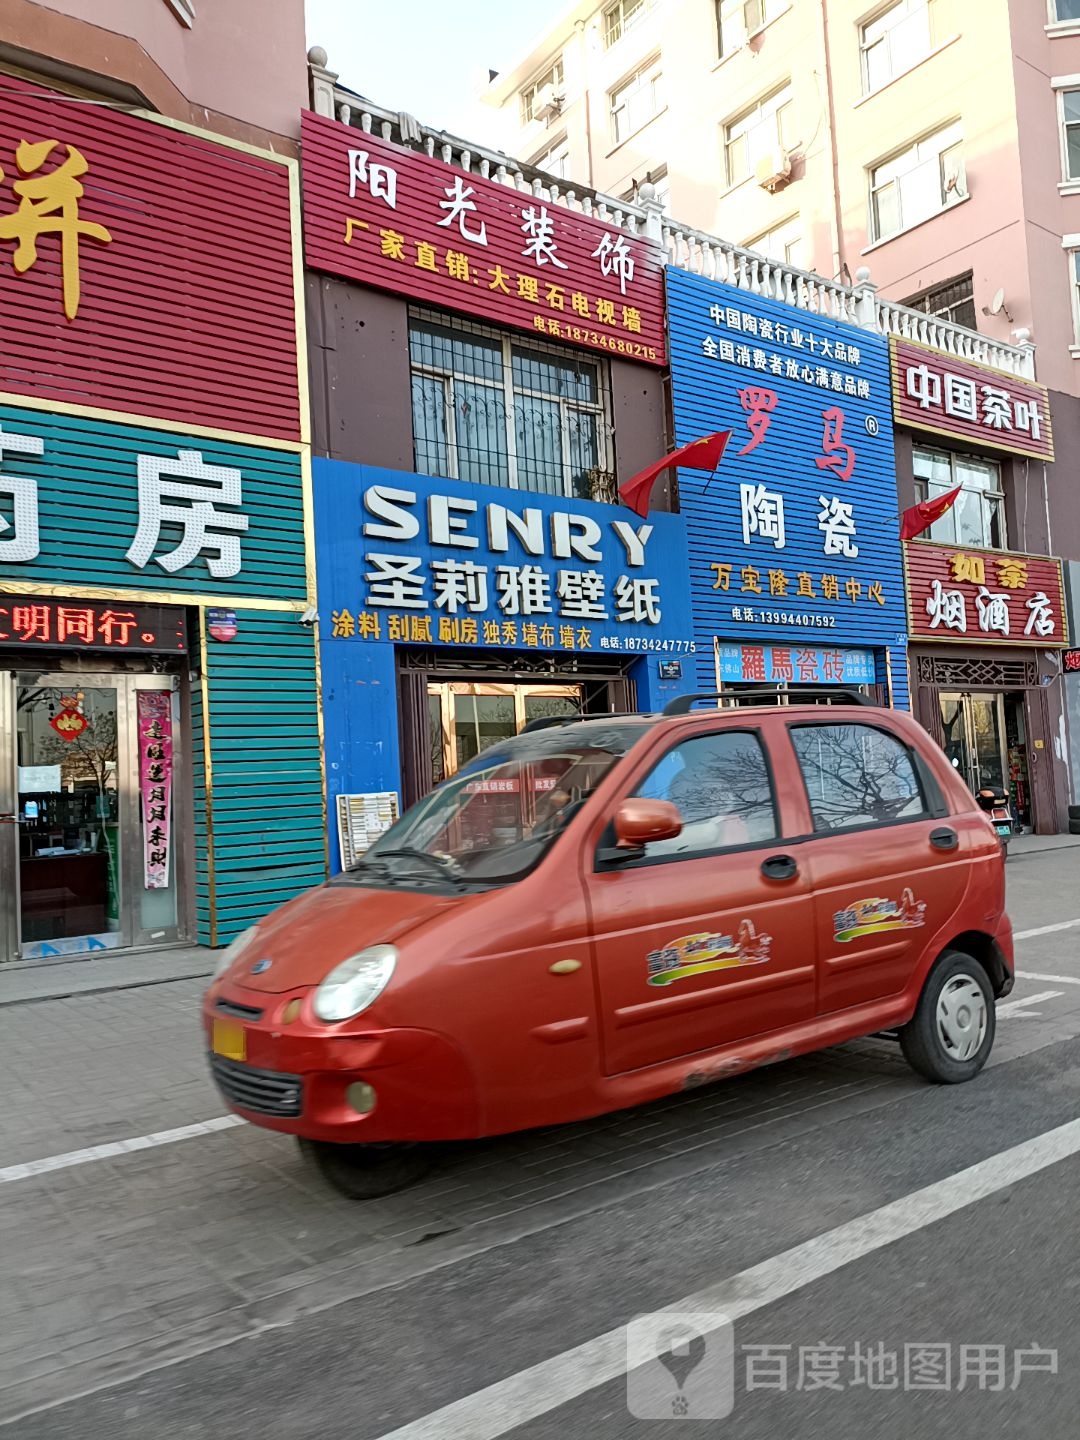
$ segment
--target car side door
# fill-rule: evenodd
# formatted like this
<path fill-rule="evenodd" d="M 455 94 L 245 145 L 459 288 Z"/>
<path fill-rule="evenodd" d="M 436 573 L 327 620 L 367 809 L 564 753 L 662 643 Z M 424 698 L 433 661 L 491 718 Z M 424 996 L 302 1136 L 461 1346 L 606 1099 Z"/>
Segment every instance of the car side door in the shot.
<path fill-rule="evenodd" d="M 816 992 L 812 900 L 808 878 L 784 850 L 776 786 L 762 725 L 738 722 L 681 732 L 628 779 L 623 797 L 671 800 L 679 809 L 684 827 L 678 836 L 648 845 L 644 853 L 623 862 L 611 856 L 612 834 L 598 835 L 591 871 L 585 874 L 599 992 L 604 1072 L 613 1075 L 707 1050 L 813 1018 Z"/>

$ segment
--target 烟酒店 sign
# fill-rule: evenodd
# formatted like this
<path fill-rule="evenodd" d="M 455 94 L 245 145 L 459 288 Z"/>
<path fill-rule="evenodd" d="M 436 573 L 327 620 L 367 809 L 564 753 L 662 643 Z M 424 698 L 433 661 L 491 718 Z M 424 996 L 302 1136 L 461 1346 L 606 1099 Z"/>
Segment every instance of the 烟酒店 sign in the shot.
<path fill-rule="evenodd" d="M 665 363 L 663 253 L 658 243 L 556 203 L 464 171 L 333 120 L 307 113 L 302 118 L 303 207 L 306 261 L 311 268 L 521 330 L 656 366 Z"/>
<path fill-rule="evenodd" d="M 890 339 L 894 417 L 898 424 L 968 441 L 976 449 L 995 449 L 1048 461 L 1055 459 L 1047 388 L 1031 380 L 996 370 L 896 337 Z"/>
<path fill-rule="evenodd" d="M 909 630 L 913 640 L 1062 648 L 1069 644 L 1061 564 L 1056 558 L 941 546 L 912 540 L 903 544 L 909 609 Z"/>

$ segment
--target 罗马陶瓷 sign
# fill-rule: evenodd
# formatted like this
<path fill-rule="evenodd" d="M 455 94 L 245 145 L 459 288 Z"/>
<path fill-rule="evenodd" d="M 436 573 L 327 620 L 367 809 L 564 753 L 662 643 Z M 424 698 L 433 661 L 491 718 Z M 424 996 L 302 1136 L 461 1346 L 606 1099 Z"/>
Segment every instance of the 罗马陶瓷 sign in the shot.
<path fill-rule="evenodd" d="M 1060 561 L 1055 558 L 941 546 L 913 540 L 904 544 L 910 632 L 913 639 L 1051 648 L 1063 648 L 1069 641 Z"/>

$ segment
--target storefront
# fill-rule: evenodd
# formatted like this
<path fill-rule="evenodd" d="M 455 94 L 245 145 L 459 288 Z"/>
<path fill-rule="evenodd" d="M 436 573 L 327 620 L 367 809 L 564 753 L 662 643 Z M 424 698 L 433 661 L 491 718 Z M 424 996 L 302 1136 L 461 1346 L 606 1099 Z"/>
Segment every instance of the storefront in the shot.
<path fill-rule="evenodd" d="M 1011 535 L 1045 545 L 1045 467 L 1054 461 L 1054 449 L 1046 391 L 1032 381 L 977 366 L 909 342 L 892 341 L 900 492 L 920 503 L 958 493 L 947 513 L 903 548 L 911 641 L 909 661 L 914 713 L 945 750 L 970 787 L 999 786 L 1010 792 L 1015 815 L 1024 828 L 1050 834 L 1064 827 L 1069 773 L 1064 721 L 1061 652 L 1068 642 L 1067 608 L 1060 560 L 1007 547 Z M 1035 498 L 1041 530 L 1029 530 L 1025 513 Z"/>
<path fill-rule="evenodd" d="M 760 689 L 762 703 L 786 700 L 822 684 L 857 689 L 893 706 L 907 708 L 906 624 L 899 548 L 887 346 L 876 334 L 673 268 L 667 274 L 673 401 L 678 445 L 721 429 L 732 433 L 716 476 L 680 470 L 680 507 L 687 523 L 698 680 L 704 689 Z"/>
<path fill-rule="evenodd" d="M 28 960 L 196 940 L 217 945 L 326 873 L 314 626 L 301 623 L 315 596 L 306 477 L 308 462 L 298 366 L 297 259 L 291 252 L 296 181 L 294 164 L 138 117 L 87 106 L 8 78 L 0 110 L 0 243 L 0 302 L 6 325 L 0 364 L 0 958 Z M 184 273 L 185 306 L 163 276 Z M 184 187 L 161 187 L 162 175 L 184 176 Z M 33 145 L 26 138 L 60 134 L 64 139 Z"/>

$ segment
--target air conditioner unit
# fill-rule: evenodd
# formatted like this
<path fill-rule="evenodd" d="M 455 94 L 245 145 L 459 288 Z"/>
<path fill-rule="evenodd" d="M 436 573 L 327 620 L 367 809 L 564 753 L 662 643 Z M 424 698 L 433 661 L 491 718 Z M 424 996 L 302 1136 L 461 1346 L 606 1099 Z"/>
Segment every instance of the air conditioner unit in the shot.
<path fill-rule="evenodd" d="M 758 185 L 772 194 L 790 180 L 792 167 L 790 156 L 784 150 L 776 150 L 765 155 L 758 161 L 755 174 Z"/>
<path fill-rule="evenodd" d="M 563 97 L 556 93 L 553 86 L 545 86 L 536 93 L 533 103 L 533 118 L 547 122 L 562 112 Z"/>

